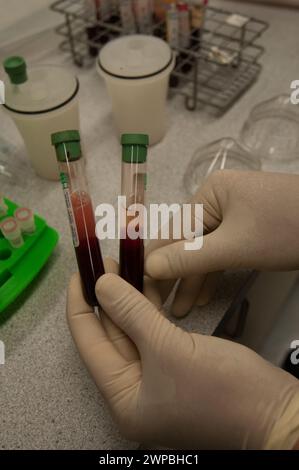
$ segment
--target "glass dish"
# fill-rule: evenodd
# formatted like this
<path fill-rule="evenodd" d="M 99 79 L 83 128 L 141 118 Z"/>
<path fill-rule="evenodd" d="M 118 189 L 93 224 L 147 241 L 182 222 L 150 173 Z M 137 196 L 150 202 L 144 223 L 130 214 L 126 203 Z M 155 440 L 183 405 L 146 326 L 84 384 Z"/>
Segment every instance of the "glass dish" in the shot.
<path fill-rule="evenodd" d="M 222 138 L 196 150 L 189 164 L 186 172 L 184 176 L 184 185 L 189 194 L 194 195 L 206 178 L 213 172 L 217 170 L 227 169 L 244 170 L 250 170 L 257 171 L 261 169 L 261 162 L 257 157 L 252 155 L 249 151 L 238 142 L 231 138 Z"/>
<path fill-rule="evenodd" d="M 260 157 L 263 163 L 272 162 L 288 162 L 299 159 L 299 106 L 291 103 L 289 95 L 280 95 L 263 102 L 254 107 L 244 125 L 240 136 L 240 140 L 251 152 Z"/>
<path fill-rule="evenodd" d="M 16 186 L 23 186 L 26 182 L 28 178 L 27 172 L 28 168 L 27 162 L 20 157 L 19 153 L 21 153 L 19 149 L 16 145 L 12 143 L 0 136 L 0 192 L 3 192 L 3 185 Z"/>

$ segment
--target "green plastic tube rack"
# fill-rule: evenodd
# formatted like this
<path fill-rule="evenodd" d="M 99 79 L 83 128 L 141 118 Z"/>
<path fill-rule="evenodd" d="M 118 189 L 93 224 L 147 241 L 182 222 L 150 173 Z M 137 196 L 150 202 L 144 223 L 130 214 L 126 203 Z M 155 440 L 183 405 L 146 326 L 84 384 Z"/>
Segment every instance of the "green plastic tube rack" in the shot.
<path fill-rule="evenodd" d="M 24 245 L 17 249 L 12 248 L 9 242 L 3 236 L 0 229 L 0 313 L 4 311 L 29 285 L 37 275 L 45 264 L 53 251 L 58 241 L 59 237 L 58 232 L 47 225 L 46 221 L 34 214 L 36 230 L 32 235 L 23 235 L 24 241 Z M 8 208 L 8 212 L 6 216 L 0 218 L 0 222 L 7 217 L 13 216 L 14 212 L 19 206 L 5 198 L 4 200 Z"/>

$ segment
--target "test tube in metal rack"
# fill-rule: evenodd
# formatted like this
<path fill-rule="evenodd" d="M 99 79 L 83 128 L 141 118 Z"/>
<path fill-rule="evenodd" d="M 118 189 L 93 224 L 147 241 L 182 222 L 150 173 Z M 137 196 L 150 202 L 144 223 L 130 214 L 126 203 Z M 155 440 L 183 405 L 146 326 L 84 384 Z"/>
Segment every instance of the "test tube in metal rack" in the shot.
<path fill-rule="evenodd" d="M 120 218 L 121 222 L 120 233 L 120 276 L 141 292 L 143 292 L 144 254 L 144 242 L 142 234 L 143 232 L 145 213 L 141 210 L 144 205 L 144 200 L 146 185 L 146 171 L 147 149 L 149 142 L 149 136 L 141 134 L 124 134 L 121 139 L 122 147 L 122 185 L 121 190 L 122 194 L 126 199 L 126 207 L 122 208 L 125 212 L 124 216 Z"/>
<path fill-rule="evenodd" d="M 95 285 L 100 276 L 104 275 L 104 267 L 99 242 L 96 236 L 95 218 L 91 199 L 88 190 L 84 163 L 82 156 L 79 132 L 74 130 L 52 134 L 52 143 L 56 149 L 56 154 L 59 166 L 60 175 L 64 193 L 75 251 L 85 297 L 88 304 L 94 307 L 98 306 L 98 302 L 95 294 Z"/>

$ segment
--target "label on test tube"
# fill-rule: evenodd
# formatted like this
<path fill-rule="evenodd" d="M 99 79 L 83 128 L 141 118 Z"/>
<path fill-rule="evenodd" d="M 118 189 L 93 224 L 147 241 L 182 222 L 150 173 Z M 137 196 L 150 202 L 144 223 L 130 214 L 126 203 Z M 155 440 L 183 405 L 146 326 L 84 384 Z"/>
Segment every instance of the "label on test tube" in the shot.
<path fill-rule="evenodd" d="M 78 233 L 74 215 L 70 192 L 69 187 L 69 183 L 67 174 L 63 173 L 60 173 L 60 176 L 63 188 L 64 195 L 66 203 L 67 210 L 72 234 L 73 244 L 75 248 L 79 246 L 80 242 L 79 241 Z"/>

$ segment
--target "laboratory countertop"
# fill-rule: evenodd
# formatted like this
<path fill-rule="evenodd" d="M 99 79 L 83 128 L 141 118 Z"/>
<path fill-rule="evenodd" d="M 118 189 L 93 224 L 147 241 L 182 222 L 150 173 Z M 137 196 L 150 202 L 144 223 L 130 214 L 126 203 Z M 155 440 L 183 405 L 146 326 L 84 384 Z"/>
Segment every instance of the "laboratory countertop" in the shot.
<path fill-rule="evenodd" d="M 0 338 L 6 345 L 6 364 L 0 367 L 0 449 L 136 449 L 138 444 L 125 441 L 119 434 L 103 400 L 81 361 L 70 336 L 65 317 L 66 289 L 70 276 L 77 269 L 67 221 L 62 192 L 59 183 L 47 182 L 36 177 L 27 162 L 21 141 L 8 117 L 1 109 L 1 136 L 8 142 L 13 142 L 12 150 L 16 173 L 14 179 L 1 182 L 1 189 L 10 199 L 29 207 L 42 216 L 60 232 L 60 242 L 55 252 L 38 278 L 7 312 L 9 318 L 0 328 Z M 169 130 L 163 142 L 150 149 L 148 202 L 182 202 L 187 196 L 183 186 L 182 177 L 193 153 L 197 147 L 224 136 L 236 137 L 253 104 L 278 94 L 290 92 L 290 82 L 298 77 L 298 33 L 299 11 L 241 3 L 216 1 L 212 4 L 221 5 L 270 22 L 270 28 L 259 42 L 266 47 L 266 54 L 262 59 L 263 69 L 258 81 L 224 116 L 216 120 L 199 111 L 192 113 L 186 110 L 181 96 L 173 97 L 169 103 Z M 67 63 L 80 79 L 81 128 L 88 161 L 87 169 L 91 191 L 95 204 L 102 201 L 114 203 L 120 187 L 120 146 L 115 134 L 109 101 L 103 83 L 94 69 L 78 70 L 56 49 L 51 52 L 35 42 L 20 46 L 17 51 L 29 60 L 51 63 Z M 215 298 L 208 306 L 194 309 L 186 319 L 177 322 L 181 327 L 206 334 L 212 334 L 248 278 L 248 273 L 225 273 Z M 105 256 L 117 257 L 117 242 L 105 241 L 102 245 Z"/>

